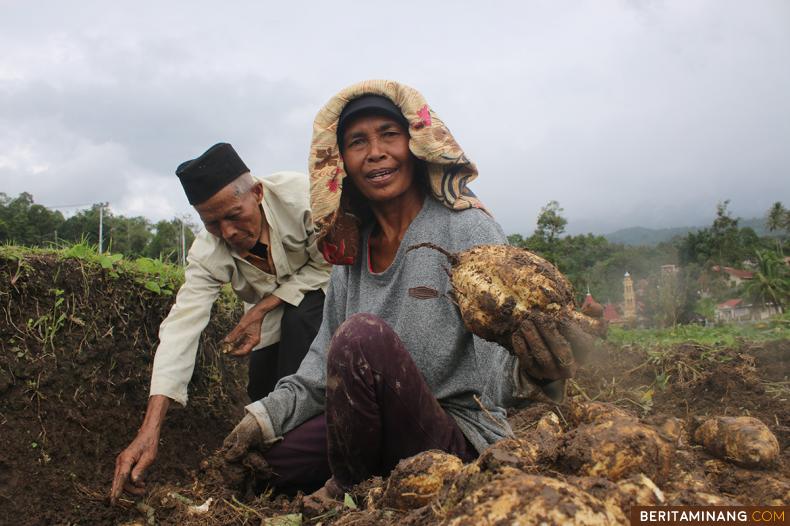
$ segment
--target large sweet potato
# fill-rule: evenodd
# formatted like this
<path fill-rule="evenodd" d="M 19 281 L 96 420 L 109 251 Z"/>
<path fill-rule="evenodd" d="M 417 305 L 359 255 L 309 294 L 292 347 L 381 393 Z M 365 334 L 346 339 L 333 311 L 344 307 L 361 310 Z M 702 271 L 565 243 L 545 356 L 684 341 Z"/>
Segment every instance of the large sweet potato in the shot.
<path fill-rule="evenodd" d="M 453 254 L 429 242 L 411 246 L 410 250 L 426 247 L 439 251 L 448 257 L 452 267 L 450 273 L 453 290 L 452 295 L 457 303 L 466 327 L 473 333 L 484 339 L 498 343 L 513 352 L 512 336 L 525 318 L 541 322 L 548 318 L 561 322 L 572 322 L 586 333 L 601 336 L 605 331 L 605 326 L 602 322 L 575 311 L 573 292 L 570 282 L 551 264 L 544 259 L 524 249 L 506 245 L 479 245 L 468 250 Z"/>
<path fill-rule="evenodd" d="M 707 420 L 697 428 L 694 434 L 694 439 L 714 455 L 718 457 L 746 467 L 758 468 L 767 467 L 775 463 L 779 455 L 779 444 L 775 435 L 770 431 L 766 425 L 756 418 L 746 416 L 734 417 L 717 416 Z"/>

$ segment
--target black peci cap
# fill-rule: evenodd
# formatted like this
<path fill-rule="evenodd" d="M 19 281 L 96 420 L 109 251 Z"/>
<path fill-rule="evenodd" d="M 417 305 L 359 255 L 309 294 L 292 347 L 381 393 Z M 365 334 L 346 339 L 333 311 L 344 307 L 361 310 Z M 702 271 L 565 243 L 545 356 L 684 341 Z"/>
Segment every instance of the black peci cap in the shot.
<path fill-rule="evenodd" d="M 194 206 L 205 202 L 228 184 L 243 174 L 250 171 L 229 143 L 218 143 L 210 148 L 198 158 L 183 162 L 177 168 L 175 173 L 179 178 L 190 204 Z"/>

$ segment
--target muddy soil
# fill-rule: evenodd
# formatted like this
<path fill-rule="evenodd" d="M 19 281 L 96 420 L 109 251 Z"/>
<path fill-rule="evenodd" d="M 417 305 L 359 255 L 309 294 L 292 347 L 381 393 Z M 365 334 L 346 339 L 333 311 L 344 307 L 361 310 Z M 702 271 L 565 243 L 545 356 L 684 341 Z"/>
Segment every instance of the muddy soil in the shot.
<path fill-rule="evenodd" d="M 147 291 L 132 275 L 111 276 L 109 270 L 74 259 L 60 260 L 52 255 L 28 256 L 23 261 L 0 259 L 0 481 L 0 522 L 10 524 L 110 524 L 140 517 L 135 508 L 110 509 L 106 500 L 113 473 L 115 456 L 132 440 L 146 408 L 152 358 L 157 342 L 158 326 L 175 298 Z M 205 332 L 194 379 L 190 387 L 190 402 L 186 408 L 172 407 L 162 437 L 157 463 L 149 474 L 149 483 L 189 484 L 200 461 L 213 451 L 242 414 L 245 397 L 242 366 L 220 356 L 215 345 L 228 331 L 236 315 L 230 307 L 215 309 L 214 320 Z"/>
<path fill-rule="evenodd" d="M 170 411 L 157 462 L 149 477 L 149 493 L 143 500 L 125 500 L 122 508 L 109 508 L 107 501 L 115 455 L 131 440 L 144 413 L 157 328 L 174 299 L 149 292 L 130 275 L 110 276 L 107 270 L 89 267 L 78 261 L 36 255 L 23 261 L 0 260 L 0 521 L 22 524 L 261 524 L 265 517 L 301 513 L 300 501 L 267 494 L 257 497 L 234 496 L 222 486 L 213 452 L 237 421 L 246 402 L 243 367 L 221 355 L 215 345 L 230 328 L 237 313 L 227 306 L 217 309 L 204 338 L 187 408 Z M 764 343 L 742 342 L 731 348 L 715 348 L 691 344 L 650 349 L 602 344 L 569 387 L 571 400 L 560 407 L 541 400 L 509 415 L 517 439 L 502 442 L 485 453 L 476 463 L 439 469 L 429 455 L 407 464 L 410 470 L 423 465 L 427 477 L 405 471 L 390 483 L 384 478 L 364 482 L 351 495 L 359 509 L 343 508 L 305 519 L 304 524 L 470 524 L 498 506 L 508 506 L 514 517 L 520 513 L 520 496 L 528 487 L 547 498 L 548 490 L 574 496 L 577 508 L 589 507 L 588 518 L 620 521 L 627 506 L 663 495 L 663 503 L 789 504 L 790 493 L 790 342 L 785 340 Z M 650 427 L 672 447 L 670 466 L 652 467 L 653 481 L 645 481 L 632 470 L 622 472 L 622 481 L 579 473 L 587 454 L 576 437 L 598 422 L 595 415 L 582 422 L 573 408 L 586 401 L 608 402 L 619 408 L 615 416 Z M 765 423 L 780 441 L 780 460 L 766 469 L 746 469 L 714 457 L 692 441 L 692 433 L 707 415 L 753 416 Z M 188 504 L 200 504 L 210 497 L 214 499 L 207 514 L 190 513 Z M 408 482 L 417 484 L 415 491 L 405 488 L 398 494 L 391 489 Z M 638 450 L 636 438 L 620 449 Z M 635 427 L 634 437 L 653 435 Z"/>

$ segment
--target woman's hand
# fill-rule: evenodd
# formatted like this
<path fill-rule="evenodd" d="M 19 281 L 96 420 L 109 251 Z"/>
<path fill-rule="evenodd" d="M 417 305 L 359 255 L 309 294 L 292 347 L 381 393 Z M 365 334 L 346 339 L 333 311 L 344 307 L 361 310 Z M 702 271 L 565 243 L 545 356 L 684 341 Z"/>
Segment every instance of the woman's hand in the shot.
<path fill-rule="evenodd" d="M 512 348 L 518 359 L 521 370 L 531 378 L 551 381 L 575 377 L 579 362 L 583 362 L 594 347 L 593 337 L 586 333 L 572 320 L 559 321 L 547 315 L 538 315 L 522 321 L 518 328 L 511 337 Z"/>
<path fill-rule="evenodd" d="M 253 415 L 248 413 L 244 417 L 225 439 L 223 443 L 224 461 L 221 471 L 226 486 L 237 491 L 244 491 L 252 481 L 250 477 L 254 479 L 267 479 L 274 473 L 264 458 L 263 453 L 271 447 L 271 443 L 267 443 L 264 439 L 262 430 Z"/>

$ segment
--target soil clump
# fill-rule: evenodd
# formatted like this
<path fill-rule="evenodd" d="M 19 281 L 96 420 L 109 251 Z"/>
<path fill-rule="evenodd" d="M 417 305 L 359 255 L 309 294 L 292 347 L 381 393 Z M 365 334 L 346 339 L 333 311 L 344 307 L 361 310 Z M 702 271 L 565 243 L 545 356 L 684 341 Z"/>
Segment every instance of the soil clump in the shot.
<path fill-rule="evenodd" d="M 149 277 L 75 258 L 64 258 L 56 253 L 34 253 L 18 257 L 0 258 L 0 434 L 3 444 L 0 454 L 0 515 L 18 524 L 111 524 L 140 518 L 140 512 L 129 498 L 120 509 L 108 507 L 107 498 L 114 470 L 115 456 L 133 439 L 146 409 L 153 354 L 156 348 L 158 329 L 176 296 L 153 292 L 144 286 Z M 238 315 L 236 305 L 228 303 L 215 308 L 210 325 L 204 333 L 187 407 L 171 406 L 162 434 L 157 461 L 148 474 L 147 484 L 191 485 L 201 460 L 210 455 L 241 416 L 246 399 L 243 365 L 220 356 L 216 344 L 228 333 Z"/>

